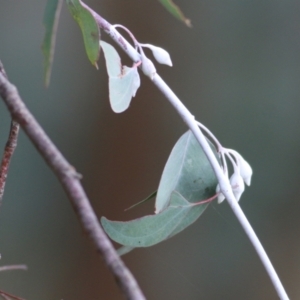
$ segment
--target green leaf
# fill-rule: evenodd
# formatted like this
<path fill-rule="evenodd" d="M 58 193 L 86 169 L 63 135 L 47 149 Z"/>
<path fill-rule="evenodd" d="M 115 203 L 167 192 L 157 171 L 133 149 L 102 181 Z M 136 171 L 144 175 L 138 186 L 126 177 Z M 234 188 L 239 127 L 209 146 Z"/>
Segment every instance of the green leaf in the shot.
<path fill-rule="evenodd" d="M 172 150 L 163 172 L 156 198 L 156 210 L 159 214 L 147 216 L 134 220 L 126 222 L 110 221 L 103 217 L 101 220 L 103 227 L 110 238 L 124 246 L 118 250 L 120 255 L 127 253 L 135 247 L 147 247 L 158 243 L 180 232 L 197 220 L 204 211 L 208 204 L 197 204 L 193 205 L 193 203 L 208 199 L 215 195 L 217 180 L 211 166 L 202 149 L 190 130 L 179 139 Z M 214 145 L 210 144 L 216 156 L 217 154 Z"/>
<path fill-rule="evenodd" d="M 156 206 L 156 213 L 159 213 L 169 205 L 170 197 L 173 190 L 177 191 L 188 201 L 193 203 L 202 200 L 207 199 L 214 195 L 217 183 L 217 180 L 210 163 L 192 132 L 188 131 L 179 139 L 172 150 L 164 169 L 160 182 L 157 194 L 155 208 Z M 211 147 L 217 157 L 217 154 L 214 146 L 210 143 Z"/>
<path fill-rule="evenodd" d="M 140 85 L 140 79 L 138 71 L 136 66 L 131 68 L 126 66 L 122 66 L 120 57 L 114 47 L 109 44 L 105 42 L 101 41 L 101 45 L 105 57 L 107 70 L 109 78 L 109 95 L 111 107 L 114 112 L 119 113 L 123 112 L 129 107 L 132 97 L 134 97 Z"/>
<path fill-rule="evenodd" d="M 156 197 L 157 193 L 157 191 L 152 192 L 149 196 L 148 196 L 144 199 L 140 201 L 139 202 L 134 204 L 128 208 L 124 210 L 127 211 L 141 204 L 143 204 L 143 203 L 148 201 L 155 197 Z"/>
<path fill-rule="evenodd" d="M 184 22 L 188 27 L 192 27 L 191 22 L 190 20 L 186 18 L 178 6 L 171 0 L 159 0 L 166 9 L 174 16 L 178 19 Z"/>
<path fill-rule="evenodd" d="M 89 59 L 92 64 L 98 69 L 97 62 L 99 58 L 100 50 L 100 31 L 96 21 L 93 16 L 91 12 L 86 8 L 85 8 L 80 0 L 66 0 L 69 10 L 73 17 L 80 27 L 83 35 L 84 43 L 86 52 Z"/>
<path fill-rule="evenodd" d="M 44 21 L 43 21 L 45 28 L 45 32 L 44 39 L 42 45 L 42 49 L 44 57 L 44 78 L 45 86 L 48 87 L 50 82 L 51 72 L 54 54 L 57 29 L 60 14 L 63 0 L 48 0 L 45 10 L 44 15 Z"/>
<path fill-rule="evenodd" d="M 103 217 L 101 219 L 102 226 L 111 239 L 125 246 L 121 248 L 124 249 L 131 250 L 130 247 L 146 247 L 154 245 L 166 239 L 183 230 L 194 222 L 203 212 L 207 206 L 207 204 L 192 206 L 178 192 L 174 191 L 171 197 L 170 206 L 160 213 L 159 214 L 146 216 L 135 220 L 126 222 L 114 221 L 110 221 Z M 126 252 L 120 252 L 123 254 Z"/>
<path fill-rule="evenodd" d="M 135 249 L 135 247 L 123 246 L 118 249 L 117 250 L 118 255 L 121 256 L 122 256 L 130 252 Z"/>

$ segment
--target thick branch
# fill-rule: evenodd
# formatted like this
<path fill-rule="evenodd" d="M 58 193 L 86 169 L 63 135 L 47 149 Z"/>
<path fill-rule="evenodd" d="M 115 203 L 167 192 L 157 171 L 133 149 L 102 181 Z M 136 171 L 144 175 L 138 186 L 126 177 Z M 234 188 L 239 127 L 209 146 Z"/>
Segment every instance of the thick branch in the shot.
<path fill-rule="evenodd" d="M 17 121 L 48 164 L 55 173 L 66 192 L 72 204 L 82 226 L 102 256 L 105 262 L 115 277 L 116 280 L 127 299 L 144 300 L 145 298 L 135 279 L 118 255 L 101 227 L 88 199 L 79 180 L 80 176 L 72 166 L 67 161 L 49 138 L 22 101 L 15 86 L 10 83 L 3 73 L 0 72 L 0 94 L 10 112 L 13 119 Z"/>

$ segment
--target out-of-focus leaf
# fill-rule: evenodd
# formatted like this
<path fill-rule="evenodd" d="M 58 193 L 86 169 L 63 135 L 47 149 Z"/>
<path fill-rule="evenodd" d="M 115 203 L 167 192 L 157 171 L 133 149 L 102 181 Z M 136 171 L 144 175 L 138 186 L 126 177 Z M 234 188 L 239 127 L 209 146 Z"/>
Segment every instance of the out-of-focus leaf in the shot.
<path fill-rule="evenodd" d="M 184 15 L 178 6 L 171 0 L 159 0 L 166 9 L 174 16 L 178 19 L 182 21 L 189 27 L 191 27 L 191 21 L 184 16 Z"/>
<path fill-rule="evenodd" d="M 169 205 L 171 193 L 175 190 L 179 192 L 186 200 L 193 203 L 210 198 L 214 195 L 217 184 L 217 180 L 213 170 L 205 154 L 191 131 L 188 131 L 179 139 L 172 150 L 164 169 L 160 182 L 157 194 L 155 208 L 156 206 L 156 213 L 159 213 Z M 217 154 L 214 146 L 210 142 L 210 145 L 216 156 Z"/>
<path fill-rule="evenodd" d="M 156 197 L 157 193 L 157 191 L 155 191 L 152 193 L 144 199 L 133 205 L 126 209 L 124 210 L 127 211 L 139 205 L 145 203 L 143 202 L 147 202 L 147 201 L 152 199 L 152 198 Z"/>
<path fill-rule="evenodd" d="M 146 247 L 154 245 L 166 239 L 183 230 L 194 222 L 203 212 L 208 204 L 191 206 L 189 202 L 180 194 L 174 190 L 171 197 L 170 204 L 165 210 L 158 214 L 146 216 L 138 219 L 126 222 L 110 221 L 104 217 L 101 218 L 101 222 L 104 229 L 111 239 L 125 246 L 123 249 L 131 251 L 131 247 Z M 121 254 L 125 254 L 122 251 Z"/>
<path fill-rule="evenodd" d="M 114 47 L 107 43 L 101 41 L 101 45 L 105 57 L 107 70 L 109 78 L 109 95 L 111 107 L 114 112 L 119 113 L 123 112 L 129 107 L 132 97 L 134 97 L 137 91 L 140 86 L 140 79 L 137 68 L 135 66 L 131 68 L 126 66 L 122 66 L 120 57 Z"/>
<path fill-rule="evenodd" d="M 83 6 L 80 0 L 66 0 L 69 10 L 73 17 L 76 21 L 80 27 L 83 35 L 84 43 L 86 52 L 88 57 L 90 61 L 94 66 L 98 68 L 97 66 L 97 62 L 99 58 L 100 50 L 100 31 L 96 21 L 93 16 L 91 12 Z"/>
<path fill-rule="evenodd" d="M 51 73 L 54 54 L 57 28 L 63 0 L 48 0 L 46 6 L 44 14 L 44 21 L 43 21 L 45 28 L 45 32 L 44 39 L 42 45 L 42 49 L 44 56 L 44 78 L 45 86 L 48 87 L 50 82 Z"/>

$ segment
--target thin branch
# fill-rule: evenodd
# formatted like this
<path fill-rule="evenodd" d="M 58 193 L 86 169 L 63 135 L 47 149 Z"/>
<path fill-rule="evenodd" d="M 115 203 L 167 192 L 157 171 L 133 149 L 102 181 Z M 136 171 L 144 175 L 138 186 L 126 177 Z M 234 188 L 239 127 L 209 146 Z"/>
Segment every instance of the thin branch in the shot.
<path fill-rule="evenodd" d="M 19 130 L 19 124 L 13 120 L 11 122 L 9 137 L 5 147 L 3 156 L 0 167 L 0 206 L 1 206 L 3 198 L 5 187 L 8 172 L 11 159 L 14 153 L 15 149 L 17 145 L 17 142 Z M 7 76 L 0 62 L 0 71 L 7 79 Z"/>
<path fill-rule="evenodd" d="M 0 296 L 5 300 L 10 300 L 12 299 L 7 296 L 0 293 Z"/>
<path fill-rule="evenodd" d="M 20 270 L 28 270 L 28 267 L 25 265 L 7 265 L 9 266 L 4 266 L 0 267 L 0 272 L 5 271 Z"/>
<path fill-rule="evenodd" d="M 11 294 L 3 291 L 1 289 L 0 291 L 0 295 L 6 299 L 10 299 L 21 300 L 26 300 L 23 298 L 21 298 Z"/>
<path fill-rule="evenodd" d="M 10 265 L 8 266 L 4 266 L 0 267 L 0 272 L 4 271 L 21 270 L 26 270 L 28 269 L 26 265 Z M 25 299 L 18 297 L 8 293 L 1 290 L 0 291 L 0 296 L 5 299 L 8 300 L 14 299 L 17 300 L 25 300 Z"/>
<path fill-rule="evenodd" d="M 108 267 L 113 274 L 119 286 L 127 298 L 131 300 L 144 300 L 145 298 L 135 279 L 129 270 L 125 265 L 116 252 L 112 244 L 102 229 L 79 180 L 80 176 L 73 167 L 68 162 L 49 138 L 22 101 L 15 86 L 10 83 L 4 74 L 0 71 L 0 94 L 10 112 L 13 119 L 17 121 L 50 167 L 55 173 L 62 185 L 79 219 L 83 228 L 101 254 Z"/>
<path fill-rule="evenodd" d="M 194 117 L 171 89 L 157 73 L 150 77 L 151 80 L 173 106 L 186 124 L 190 129 L 201 146 L 208 159 L 209 160 L 218 180 L 221 192 L 226 197 L 227 201 L 243 228 L 256 251 L 262 262 L 280 299 L 285 300 L 289 299 L 287 294 L 274 268 L 263 247 L 242 210 L 235 198 L 228 178 L 224 173 L 209 145 L 205 137 L 199 127 Z M 135 63 L 139 62 L 141 60 L 140 55 L 124 37 L 107 21 L 85 4 L 83 5 L 92 13 L 100 28 L 104 30 L 125 52 Z"/>
<path fill-rule="evenodd" d="M 10 131 L 9 135 L 8 140 L 5 147 L 3 156 L 0 168 L 0 206 L 1 206 L 3 198 L 5 187 L 8 172 L 10 163 L 16 147 L 17 146 L 17 142 L 19 130 L 19 124 L 16 122 L 12 120 L 11 123 Z"/>

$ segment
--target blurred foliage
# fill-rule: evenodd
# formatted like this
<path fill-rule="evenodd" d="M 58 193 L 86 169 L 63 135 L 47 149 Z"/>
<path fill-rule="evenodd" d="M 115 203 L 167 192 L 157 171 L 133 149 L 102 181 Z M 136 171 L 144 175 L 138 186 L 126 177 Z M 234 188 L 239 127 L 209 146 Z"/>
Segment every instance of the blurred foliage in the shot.
<path fill-rule="evenodd" d="M 160 74 L 182 99 L 195 116 L 213 131 L 225 147 L 236 148 L 253 167 L 254 172 L 252 185 L 244 194 L 240 203 L 271 258 L 291 298 L 300 298 L 299 284 L 299 191 L 300 65 L 300 12 L 299 1 L 195 1 L 181 1 L 180 6 L 193 21 L 193 29 L 189 30 L 168 16 L 156 1 L 91 0 L 87 3 L 111 22 L 123 24 L 131 30 L 139 40 L 161 46 L 171 54 L 174 67 L 170 69 L 157 67 Z M 112 112 L 108 101 L 107 78 L 103 60 L 99 60 L 99 72 L 87 64 L 80 31 L 63 5 L 61 16 L 51 86 L 47 91 L 43 87 L 43 60 L 40 48 L 44 34 L 42 19 L 46 1 L 33 0 L 29 2 L 2 1 L 0 13 L 0 57 L 12 82 L 17 86 L 23 99 L 46 131 L 68 159 L 83 176 L 83 184 L 99 217 L 104 215 L 111 219 L 128 220 L 154 211 L 150 202 L 124 214 L 124 209 L 156 187 L 166 160 L 173 145 L 186 128 L 171 107 L 149 81 L 144 80 L 137 96 L 124 114 L 117 115 Z M 123 299 L 107 269 L 84 235 L 64 193 L 54 176 L 22 133 L 10 170 L 3 205 L 0 210 L 1 264 L 26 263 L 30 269 L 26 272 L 1 273 L 1 289 L 28 299 Z M 257 257 L 226 204 L 218 205 L 212 204 L 198 221 L 182 234 L 147 250 L 137 250 L 125 256 L 125 261 L 137 278 L 148 299 L 275 299 L 276 295 Z M 6 109 L 0 100 L 0 147 L 4 147 L 11 122 Z"/>
<path fill-rule="evenodd" d="M 59 17 L 62 5 L 62 0 L 48 0 L 45 10 L 44 14 L 44 18 L 45 34 L 42 46 L 42 50 L 44 55 L 44 66 L 45 86 L 48 86 L 50 82 L 51 70 L 54 55 L 55 47 L 55 43 Z"/>
<path fill-rule="evenodd" d="M 159 0 L 166 9 L 174 16 L 178 19 L 184 22 L 187 26 L 191 27 L 191 23 L 189 19 L 186 18 L 178 6 L 174 4 L 175 3 L 171 0 Z"/>

